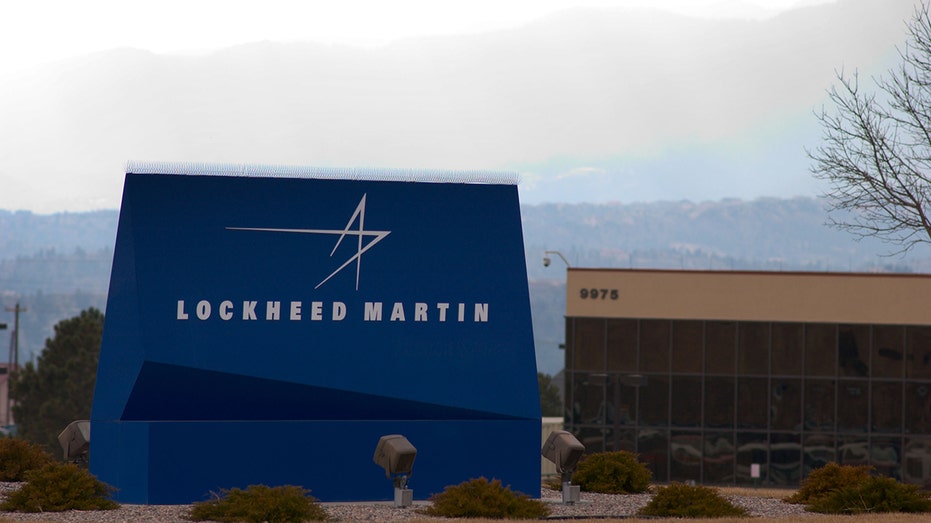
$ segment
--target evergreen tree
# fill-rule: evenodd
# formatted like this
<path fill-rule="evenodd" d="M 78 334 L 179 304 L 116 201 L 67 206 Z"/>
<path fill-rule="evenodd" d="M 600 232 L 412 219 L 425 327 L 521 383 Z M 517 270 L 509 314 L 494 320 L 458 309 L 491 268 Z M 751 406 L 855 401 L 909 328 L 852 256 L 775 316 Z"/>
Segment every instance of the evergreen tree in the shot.
<path fill-rule="evenodd" d="M 546 417 L 558 417 L 563 415 L 563 408 L 561 396 L 559 390 L 552 382 L 552 376 L 547 374 L 538 372 L 538 382 L 542 415 Z"/>
<path fill-rule="evenodd" d="M 89 419 L 90 415 L 105 316 L 96 308 L 87 308 L 74 318 L 60 321 L 54 328 L 54 338 L 48 339 L 34 366 L 31 361 L 13 375 L 11 397 L 14 402 L 13 413 L 19 436 L 47 447 L 49 451 L 56 455 L 60 453 L 60 446 L 57 439 L 58 434 L 71 422 L 78 419 Z"/>

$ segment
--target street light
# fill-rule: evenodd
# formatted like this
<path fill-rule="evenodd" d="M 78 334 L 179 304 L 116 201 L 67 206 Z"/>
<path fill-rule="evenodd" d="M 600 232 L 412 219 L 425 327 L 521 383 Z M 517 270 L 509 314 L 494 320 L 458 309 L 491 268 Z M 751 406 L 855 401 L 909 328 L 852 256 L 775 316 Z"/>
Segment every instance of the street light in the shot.
<path fill-rule="evenodd" d="M 413 463 L 416 457 L 417 450 L 405 436 L 397 434 L 382 436 L 379 440 L 373 458 L 375 463 L 385 469 L 387 478 L 393 479 L 394 487 L 394 501 L 395 507 L 403 507 L 412 505 L 412 490 L 407 488 L 408 477 L 412 472 Z"/>
<path fill-rule="evenodd" d="M 571 265 L 565 257 L 560 251 L 553 250 L 549 250 L 544 253 L 543 263 L 544 267 L 548 267 L 551 263 L 551 259 L 549 255 L 553 254 L 557 255 L 566 265 L 568 269 Z"/>
<path fill-rule="evenodd" d="M 580 485 L 571 485 L 571 475 L 585 451 L 584 445 L 570 432 L 562 430 L 552 431 L 547 439 L 541 451 L 542 456 L 556 464 L 556 469 L 561 475 L 563 504 L 571 504 L 578 502 L 580 498 Z"/>

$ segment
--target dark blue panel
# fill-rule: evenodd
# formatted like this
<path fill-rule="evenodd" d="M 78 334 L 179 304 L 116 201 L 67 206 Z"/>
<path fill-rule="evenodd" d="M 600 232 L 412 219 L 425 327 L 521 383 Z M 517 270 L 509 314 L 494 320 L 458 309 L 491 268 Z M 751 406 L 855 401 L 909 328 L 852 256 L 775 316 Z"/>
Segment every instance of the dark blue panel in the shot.
<path fill-rule="evenodd" d="M 194 369 L 150 362 L 146 362 L 143 366 L 122 417 L 123 420 L 357 420 L 442 420 L 459 419 L 472 420 L 507 419 L 512 417 L 427 403 L 277 381 Z"/>
<path fill-rule="evenodd" d="M 334 421 L 298 422 L 121 422 L 137 431 L 148 430 L 148 450 L 144 452 L 137 447 L 123 455 L 127 462 L 147 464 L 123 471 L 120 479 L 125 485 L 150 484 L 150 490 L 122 489 L 114 497 L 124 503 L 181 504 L 208 499 L 211 492 L 235 487 L 244 488 L 252 484 L 281 485 L 298 485 L 311 490 L 313 496 L 323 501 L 365 501 L 394 499 L 392 483 L 372 459 L 379 436 L 387 434 L 403 433 L 418 450 L 409 484 L 417 499 L 425 499 L 451 485 L 477 477 L 497 478 L 514 489 L 535 497 L 540 495 L 539 421 L 527 420 L 495 421 L 457 421 L 362 421 L 350 423 Z M 100 424 L 102 441 L 112 441 L 107 433 L 120 429 L 113 424 Z M 114 476 L 101 469 L 98 474 L 102 481 L 114 482 Z"/>
<path fill-rule="evenodd" d="M 450 467 L 431 481 L 462 481 L 465 473 L 490 476 L 498 472 L 526 485 L 539 483 L 539 434 L 539 403 L 517 187 L 509 185 L 127 174 L 125 183 L 92 416 L 96 438 L 90 467 L 135 496 L 150 500 L 187 499 L 195 488 L 226 488 L 239 482 L 280 484 L 294 477 L 286 466 L 273 467 L 240 455 L 238 468 L 225 467 L 206 447 L 216 436 L 210 427 L 235 427 L 234 443 L 252 454 L 300 465 L 309 485 L 326 484 L 333 473 L 292 458 L 296 442 L 331 448 L 321 459 L 370 453 L 382 430 L 420 427 L 435 462 Z M 173 477 L 170 453 L 185 457 L 190 477 Z M 472 447 L 466 465 L 445 447 L 451 442 Z M 373 488 L 352 490 L 352 500 L 382 495 Z M 326 432 L 293 433 L 291 428 L 306 422 Z M 497 448 L 497 438 L 513 442 L 510 449 Z M 467 427 L 474 440 L 451 433 Z M 329 497 L 334 500 L 350 493 L 336 488 Z M 125 423 L 150 429 L 117 430 Z M 353 427 L 373 427 L 358 435 Z"/>

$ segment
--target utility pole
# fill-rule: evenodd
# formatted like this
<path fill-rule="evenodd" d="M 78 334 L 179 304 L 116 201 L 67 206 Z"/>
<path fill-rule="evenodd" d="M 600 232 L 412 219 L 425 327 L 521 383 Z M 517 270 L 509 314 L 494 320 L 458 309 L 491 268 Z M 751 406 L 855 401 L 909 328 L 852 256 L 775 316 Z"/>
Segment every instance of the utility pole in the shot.
<path fill-rule="evenodd" d="M 12 369 L 14 370 L 18 369 L 18 353 L 19 325 L 19 316 L 20 312 L 26 312 L 29 310 L 22 307 L 17 302 L 14 308 L 7 307 L 5 311 L 14 312 L 13 344 L 11 349 L 12 357 L 11 361 Z"/>
<path fill-rule="evenodd" d="M 13 375 L 18 368 L 18 353 L 19 325 L 19 316 L 20 312 L 26 312 L 28 309 L 22 307 L 17 302 L 14 308 L 7 307 L 5 310 L 8 312 L 14 312 L 14 329 L 12 335 L 10 350 L 10 359 L 7 374 L 7 391 L 6 418 L 5 423 L 8 427 L 11 423 L 11 398 L 10 394 L 12 386 Z"/>

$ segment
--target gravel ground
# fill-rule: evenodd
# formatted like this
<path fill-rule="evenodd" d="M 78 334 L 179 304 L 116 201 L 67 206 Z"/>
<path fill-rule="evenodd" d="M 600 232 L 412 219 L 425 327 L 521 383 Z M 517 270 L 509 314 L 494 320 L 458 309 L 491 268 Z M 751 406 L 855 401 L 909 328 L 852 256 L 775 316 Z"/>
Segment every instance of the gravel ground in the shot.
<path fill-rule="evenodd" d="M 0 521 L 86 522 L 93 523 L 178 523 L 190 521 L 185 518 L 190 505 L 133 505 L 123 504 L 120 509 L 109 511 L 74 511 L 55 513 L 0 513 Z M 581 502 L 571 505 L 562 505 L 561 492 L 543 488 L 541 499 L 551 507 L 551 519 L 603 518 L 609 517 L 620 518 L 631 516 L 649 501 L 650 494 L 624 495 L 610 495 L 581 492 Z M 414 507 L 396 508 L 389 502 L 367 503 L 323 503 L 332 521 L 366 521 L 389 522 L 429 519 L 417 511 L 425 506 L 427 502 L 415 502 Z M 808 515 L 802 506 L 790 504 L 771 498 L 740 496 L 726 496 L 735 504 L 748 510 L 752 516 L 780 517 Z M 0 483 L 0 496 L 18 488 L 19 483 Z"/>

